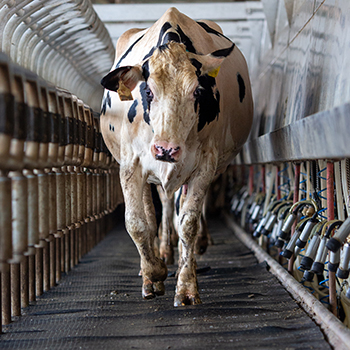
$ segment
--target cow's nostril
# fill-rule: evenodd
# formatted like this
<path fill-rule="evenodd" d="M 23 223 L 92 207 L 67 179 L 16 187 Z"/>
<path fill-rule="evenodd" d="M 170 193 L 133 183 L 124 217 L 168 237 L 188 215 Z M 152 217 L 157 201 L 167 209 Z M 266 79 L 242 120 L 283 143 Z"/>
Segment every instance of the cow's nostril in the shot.
<path fill-rule="evenodd" d="M 152 152 L 154 156 L 157 160 L 160 160 L 170 162 L 176 162 L 179 160 L 181 151 L 181 147 L 175 144 L 169 143 L 164 141 L 160 141 L 155 143 L 152 145 Z"/>
<path fill-rule="evenodd" d="M 161 146 L 154 144 L 153 147 L 154 153 L 158 155 L 163 154 L 164 152 L 164 148 Z"/>
<path fill-rule="evenodd" d="M 179 145 L 178 147 L 174 148 L 170 148 L 169 153 L 169 155 L 174 156 L 179 153 L 180 149 Z"/>

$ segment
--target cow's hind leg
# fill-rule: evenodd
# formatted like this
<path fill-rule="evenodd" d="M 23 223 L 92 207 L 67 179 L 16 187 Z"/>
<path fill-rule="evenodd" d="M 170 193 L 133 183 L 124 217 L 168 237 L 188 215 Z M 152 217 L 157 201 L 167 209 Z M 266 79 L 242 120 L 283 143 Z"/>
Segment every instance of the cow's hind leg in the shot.
<path fill-rule="evenodd" d="M 212 245 L 212 241 L 209 232 L 206 217 L 207 219 L 207 212 L 209 197 L 210 196 L 206 195 L 205 200 L 200 218 L 200 223 L 199 230 L 198 234 L 196 238 L 195 248 L 195 252 L 196 254 L 201 255 L 205 253 L 207 249 L 208 245 Z"/>
<path fill-rule="evenodd" d="M 162 204 L 162 219 L 160 229 L 161 227 L 161 235 L 159 251 L 160 257 L 164 260 L 167 265 L 174 265 L 174 246 L 173 242 L 174 240 L 173 236 L 177 234 L 174 227 L 173 219 L 174 211 L 174 202 L 173 198 L 169 199 L 166 196 L 163 190 L 159 187 L 159 194 Z"/>
<path fill-rule="evenodd" d="M 120 173 L 121 183 L 123 189 L 125 201 L 125 224 L 128 232 L 135 244 L 140 255 L 141 261 L 141 272 L 143 281 L 142 290 L 142 296 L 146 299 L 154 298 L 155 296 L 164 294 L 164 286 L 163 282 L 167 276 L 167 268 L 164 262 L 155 255 L 154 248 L 154 240 L 157 228 L 154 209 L 151 196 L 150 186 L 143 181 L 140 168 L 136 167 L 133 169 L 121 169 Z"/>
<path fill-rule="evenodd" d="M 149 271 L 150 276 L 158 276 L 158 278 L 152 278 L 148 277 L 148 272 L 143 280 L 143 284 L 142 293 L 144 298 L 147 299 L 153 298 L 156 295 L 164 295 L 165 291 L 164 283 L 163 282 L 167 275 L 167 269 L 164 270 L 164 264 L 159 258 L 155 256 L 156 264 L 149 266 L 146 261 L 145 269 Z M 158 228 L 155 211 L 153 203 L 150 185 L 146 184 L 144 188 L 143 195 L 143 200 L 146 217 L 150 230 L 150 248 L 154 253 L 156 250 L 154 246 L 156 233 Z M 142 267 L 142 257 L 141 259 L 141 269 Z"/>

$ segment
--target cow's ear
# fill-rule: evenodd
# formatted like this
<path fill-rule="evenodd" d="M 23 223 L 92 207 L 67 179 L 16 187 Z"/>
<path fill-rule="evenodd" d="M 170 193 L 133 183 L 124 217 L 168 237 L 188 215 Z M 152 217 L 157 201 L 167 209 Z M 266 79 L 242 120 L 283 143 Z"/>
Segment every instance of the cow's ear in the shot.
<path fill-rule="evenodd" d="M 200 76 L 201 75 L 207 74 L 211 76 L 216 77 L 220 69 L 220 67 L 225 58 L 231 53 L 235 45 L 236 44 L 232 44 L 232 46 L 228 48 L 215 51 L 207 55 L 189 54 L 191 61 L 198 61 L 195 65 L 200 72 Z"/>
<path fill-rule="evenodd" d="M 107 89 L 113 91 L 117 91 L 120 96 L 120 92 L 124 92 L 129 90 L 130 95 L 131 97 L 131 92 L 136 86 L 139 81 L 143 79 L 141 66 L 126 66 L 124 67 L 120 67 L 112 71 L 105 76 L 101 81 L 102 86 Z M 125 98 L 127 99 L 133 99 L 132 98 Z M 126 96 L 128 93 L 126 92 Z"/>

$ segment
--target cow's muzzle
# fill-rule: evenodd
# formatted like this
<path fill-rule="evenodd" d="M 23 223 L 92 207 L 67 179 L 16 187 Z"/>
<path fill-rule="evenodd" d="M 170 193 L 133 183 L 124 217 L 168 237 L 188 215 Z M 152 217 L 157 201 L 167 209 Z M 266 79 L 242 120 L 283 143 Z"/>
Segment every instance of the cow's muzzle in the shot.
<path fill-rule="evenodd" d="M 164 142 L 165 141 L 161 141 L 154 143 L 152 146 L 152 153 L 156 160 L 175 163 L 179 160 L 181 153 L 181 147 L 172 143 Z"/>

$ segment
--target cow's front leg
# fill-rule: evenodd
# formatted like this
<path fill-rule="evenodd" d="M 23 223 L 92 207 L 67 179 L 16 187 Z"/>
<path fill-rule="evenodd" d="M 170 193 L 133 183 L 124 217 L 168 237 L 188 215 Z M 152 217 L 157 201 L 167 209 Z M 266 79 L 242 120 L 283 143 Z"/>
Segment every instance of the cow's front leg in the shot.
<path fill-rule="evenodd" d="M 178 231 L 181 247 L 179 250 L 179 266 L 177 274 L 178 277 L 174 302 L 174 306 L 193 305 L 202 303 L 198 291 L 198 286 L 196 272 L 196 263 L 194 253 L 196 236 L 198 232 L 200 224 L 200 218 L 203 201 L 210 183 L 213 178 L 216 167 L 216 158 L 212 152 L 211 156 L 203 160 L 202 165 L 194 178 L 189 182 L 187 194 L 184 200 L 178 219 Z"/>
<path fill-rule="evenodd" d="M 121 169 L 120 174 L 122 187 L 125 200 L 125 224 L 128 232 L 135 244 L 140 255 L 141 263 L 141 272 L 143 281 L 142 290 L 142 296 L 146 299 L 154 298 L 155 295 L 164 295 L 164 286 L 163 282 L 167 276 L 167 268 L 165 264 L 162 260 L 155 256 L 154 247 L 154 240 L 157 228 L 155 217 L 154 207 L 152 201 L 150 186 L 142 179 L 141 169 L 137 167 L 133 169 Z"/>
<path fill-rule="evenodd" d="M 179 235 L 181 247 L 179 251 L 180 254 L 179 259 L 179 265 L 177 275 L 177 281 L 176 292 L 174 302 L 175 307 L 179 306 L 200 304 L 201 300 L 198 291 L 196 271 L 196 263 L 194 255 L 194 249 L 195 239 L 198 231 L 200 212 L 192 210 L 187 210 L 184 208 L 181 212 L 179 226 Z"/>

